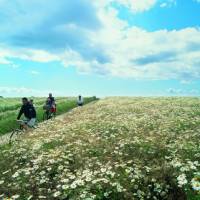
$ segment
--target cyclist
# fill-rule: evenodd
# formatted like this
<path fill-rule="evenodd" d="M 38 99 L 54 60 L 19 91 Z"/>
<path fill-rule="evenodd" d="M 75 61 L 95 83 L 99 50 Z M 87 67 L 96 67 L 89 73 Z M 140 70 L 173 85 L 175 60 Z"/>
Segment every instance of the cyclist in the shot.
<path fill-rule="evenodd" d="M 29 102 L 33 107 L 33 99 L 30 99 Z"/>
<path fill-rule="evenodd" d="M 30 103 L 26 97 L 22 98 L 22 105 L 17 118 L 18 121 L 21 117 L 23 113 L 25 117 L 25 120 L 23 120 L 21 125 L 26 129 L 34 127 L 36 120 L 36 111 L 32 104 Z"/>
<path fill-rule="evenodd" d="M 51 104 L 49 96 L 46 101 L 44 106 L 43 107 L 44 111 L 45 109 L 47 113 L 49 113 L 51 108 Z"/>
<path fill-rule="evenodd" d="M 51 105 L 55 105 L 55 99 L 52 95 L 52 93 L 49 93 L 49 97 L 48 97 L 50 100 Z"/>
<path fill-rule="evenodd" d="M 52 93 L 49 93 L 49 97 L 48 97 L 50 101 L 49 100 L 50 111 L 51 113 L 55 113 L 56 111 L 56 106 L 55 99 L 52 95 Z"/>
<path fill-rule="evenodd" d="M 44 106 L 43 109 L 46 110 L 47 117 L 48 119 L 51 118 L 54 114 L 55 116 L 56 110 L 55 98 L 52 96 L 52 93 L 49 93 L 49 97 L 48 97 Z"/>

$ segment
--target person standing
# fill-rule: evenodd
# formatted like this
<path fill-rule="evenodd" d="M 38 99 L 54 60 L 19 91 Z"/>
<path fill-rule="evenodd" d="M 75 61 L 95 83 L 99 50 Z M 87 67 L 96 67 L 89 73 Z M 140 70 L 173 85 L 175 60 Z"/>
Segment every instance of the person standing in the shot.
<path fill-rule="evenodd" d="M 84 103 L 83 99 L 84 98 L 80 95 L 78 96 L 77 105 L 79 106 L 83 106 L 83 101 Z"/>

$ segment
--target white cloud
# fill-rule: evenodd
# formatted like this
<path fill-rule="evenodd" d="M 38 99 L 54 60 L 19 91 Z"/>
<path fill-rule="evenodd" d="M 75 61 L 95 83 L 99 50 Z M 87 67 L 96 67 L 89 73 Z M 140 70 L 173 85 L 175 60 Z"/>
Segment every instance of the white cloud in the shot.
<path fill-rule="evenodd" d="M 41 73 L 35 70 L 31 70 L 30 73 L 33 75 L 39 75 Z"/>
<path fill-rule="evenodd" d="M 102 8 L 107 7 L 112 3 L 118 4 L 124 6 L 130 10 L 131 11 L 135 13 L 137 13 L 147 11 L 151 9 L 158 2 L 158 0 L 104 0 L 98 1 L 100 0 L 96 0 L 94 1 L 97 6 Z"/>
<path fill-rule="evenodd" d="M 181 89 L 169 88 L 167 91 L 168 93 L 177 95 L 178 94 L 183 94 L 185 92 Z"/>
<path fill-rule="evenodd" d="M 6 57 L 7 55 L 11 55 L 9 54 L 7 54 L 4 50 L 4 48 L 1 49 L 0 47 L 0 64 L 5 65 L 11 64 L 11 63 Z"/>
<path fill-rule="evenodd" d="M 165 2 L 163 3 L 161 3 L 160 6 L 162 8 L 167 7 L 168 4 Z"/>
<path fill-rule="evenodd" d="M 38 62 L 45 62 L 43 63 L 54 61 L 59 61 L 59 57 L 55 54 L 53 54 L 44 50 L 37 50 L 26 49 L 26 50 L 22 52 L 24 52 L 27 52 L 23 54 L 24 53 L 22 53 L 21 57 L 22 55 L 22 58 L 33 61 Z"/>
<path fill-rule="evenodd" d="M 59 91 L 55 91 L 51 89 L 52 90 L 39 90 L 31 88 L 28 88 L 23 86 L 19 87 L 5 86 L 0 86 L 0 96 L 9 96 L 14 97 L 19 96 L 23 97 L 21 96 L 47 96 L 51 91 L 54 95 L 58 95 L 58 97 L 61 93 Z"/>
<path fill-rule="evenodd" d="M 189 85 L 193 82 L 190 80 L 183 80 L 181 81 L 180 82 L 180 83 L 185 85 Z"/>
<path fill-rule="evenodd" d="M 19 94 L 24 93 L 32 93 L 36 91 L 34 90 L 29 88 L 23 87 L 0 87 L 0 93 L 8 94 L 9 93 L 15 93 Z"/>
<path fill-rule="evenodd" d="M 178 5 L 177 4 L 177 1 L 175 0 L 166 0 L 166 1 L 161 3 L 160 6 L 162 8 L 169 7 L 167 8 L 174 6 Z"/>
<path fill-rule="evenodd" d="M 183 90 L 185 89 L 172 88 L 168 88 L 166 92 L 171 95 L 186 96 L 199 96 L 200 94 L 200 90 L 195 89 L 185 90 L 187 89 Z"/>
<path fill-rule="evenodd" d="M 59 61 L 59 58 L 57 54 L 54 54 L 49 52 L 45 50 L 39 50 L 24 48 L 13 48 L 11 49 L 2 45 L 0 45 L 0 62 L 2 59 L 2 63 L 4 60 L 4 64 L 12 64 L 12 62 L 7 59 L 8 57 L 11 58 L 16 58 L 33 61 L 36 62 L 45 62 L 43 63 L 54 61 Z M 17 67 L 19 66 L 13 65 L 13 67 Z"/>
<path fill-rule="evenodd" d="M 7 65 L 11 63 L 10 61 L 3 57 L 0 57 L 0 64 Z"/>
<path fill-rule="evenodd" d="M 102 8 L 99 13 L 99 17 L 104 26 L 105 27 L 98 32 L 90 33 L 91 43 L 104 46 L 104 53 L 110 58 L 110 62 L 102 64 L 95 61 L 96 60 L 86 61 L 78 53 L 77 56 L 74 60 L 78 60 L 76 65 L 79 69 L 83 68 L 88 70 L 88 72 L 95 71 L 95 68 L 103 74 L 121 77 L 128 77 L 136 79 L 177 79 L 187 81 L 200 78 L 200 34 L 200 30 L 197 28 L 188 28 L 180 30 L 174 30 L 170 31 L 164 30 L 149 32 L 137 27 L 129 27 L 126 22 L 117 18 L 117 11 L 111 8 L 106 10 Z M 68 63 L 70 59 L 67 58 Z"/>
<path fill-rule="evenodd" d="M 155 0 L 117 0 L 113 1 L 116 2 L 120 3 L 120 4 L 125 6 L 131 10 L 131 11 L 136 12 L 141 12 L 146 11 L 150 9 L 155 5 L 157 1 Z"/>
<path fill-rule="evenodd" d="M 5 55 L 5 51 L 4 54 L 2 53 L 3 51 L 2 52 L 0 48 L 0 65 L 9 65 L 9 67 L 13 67 L 11 68 L 15 69 L 19 67 L 19 65 L 17 65 L 9 60 L 6 56 L 8 55 L 11 56 L 11 54 L 10 53 L 6 54 Z"/>
<path fill-rule="evenodd" d="M 10 49 L 3 46 L 0 49 L 0 59 L 4 59 L 4 63 L 8 57 L 12 57 L 38 62 L 43 62 L 60 61 L 65 67 L 74 66 L 82 73 L 96 73 L 102 75 L 106 75 L 126 78 L 127 77 L 135 79 L 178 79 L 184 82 L 190 82 L 191 80 L 200 78 L 200 28 L 187 28 L 180 30 L 171 30 L 173 31 L 162 30 L 150 32 L 137 27 L 131 27 L 124 21 L 118 18 L 118 10 L 108 6 L 113 0 L 108 0 L 96 1 L 95 2 L 97 10 L 97 14 L 102 26 L 100 29 L 91 30 L 87 30 L 87 37 L 89 38 L 87 46 L 88 47 L 106 55 L 109 59 L 104 62 L 99 61 L 95 56 L 89 59 L 84 56 L 88 49 L 84 47 L 84 53 L 72 48 L 68 47 L 61 52 L 49 52 L 44 49 L 35 49 L 35 50 L 26 48 Z M 136 10 L 140 11 L 149 9 L 154 5 L 156 1 L 141 1 L 118 0 L 114 1 Z M 72 28 L 76 27 L 76 32 L 79 32 L 79 27 L 71 24 Z M 84 46 L 85 41 L 80 41 L 80 46 Z M 176 3 L 171 0 L 166 2 Z"/>

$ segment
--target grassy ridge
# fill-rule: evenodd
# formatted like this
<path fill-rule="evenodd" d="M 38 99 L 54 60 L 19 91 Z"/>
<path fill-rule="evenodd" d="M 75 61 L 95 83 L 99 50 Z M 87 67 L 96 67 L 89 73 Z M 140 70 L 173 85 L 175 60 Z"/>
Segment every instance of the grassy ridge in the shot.
<path fill-rule="evenodd" d="M 6 99 L 0 100 L 1 105 L 0 108 L 0 135 L 2 135 L 11 131 L 18 126 L 16 122 L 17 115 L 21 106 L 21 104 L 19 103 L 17 103 L 21 101 L 21 99 L 17 98 L 12 99 L 11 97 L 10 99 Z M 77 106 L 76 102 L 76 98 L 68 98 L 62 97 L 56 99 L 57 105 L 57 115 L 62 114 Z M 43 106 L 45 99 L 46 98 L 38 98 L 34 99 L 34 104 L 36 108 L 37 114 L 37 121 L 40 122 L 42 121 L 43 117 L 44 109 L 43 111 Z M 88 103 L 96 99 L 92 97 L 86 97 L 88 98 L 84 98 L 85 103 Z M 6 102 L 7 100 L 7 104 Z"/>
<path fill-rule="evenodd" d="M 108 98 L 99 101 L 93 104 L 87 105 L 80 109 L 76 109 L 68 115 L 45 123 L 41 123 L 37 129 L 28 134 L 24 134 L 22 139 L 10 146 L 6 145 L 0 147 L 0 197 L 4 199 L 17 197 L 21 200 L 29 199 L 68 200 L 181 200 L 200 200 L 200 148 L 199 144 L 200 136 L 200 101 L 196 98 Z"/>

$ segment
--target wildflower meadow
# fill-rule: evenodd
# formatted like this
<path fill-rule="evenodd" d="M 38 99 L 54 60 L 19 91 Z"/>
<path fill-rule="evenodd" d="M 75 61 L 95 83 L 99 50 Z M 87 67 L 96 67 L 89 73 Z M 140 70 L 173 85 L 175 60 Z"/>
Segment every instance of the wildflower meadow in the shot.
<path fill-rule="evenodd" d="M 10 199 L 29 200 L 35 199 L 80 200 L 184 200 L 200 200 L 200 98 L 171 98 L 146 98 L 116 97 L 114 98 L 107 98 L 76 108 L 71 112 L 39 124 L 38 128 L 22 135 L 11 145 L 5 144 L 0 146 L 0 199 L 6 200 Z"/>

